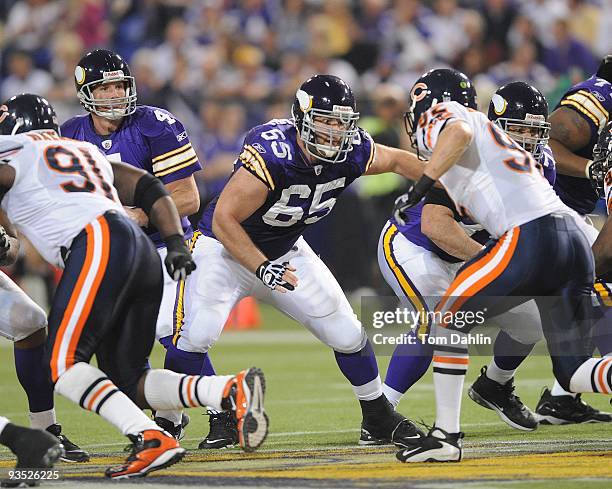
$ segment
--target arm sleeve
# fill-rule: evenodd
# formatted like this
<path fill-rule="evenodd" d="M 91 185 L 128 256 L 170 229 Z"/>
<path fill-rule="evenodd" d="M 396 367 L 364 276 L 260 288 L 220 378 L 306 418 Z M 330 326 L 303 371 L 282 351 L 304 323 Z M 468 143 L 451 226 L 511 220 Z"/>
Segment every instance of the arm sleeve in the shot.
<path fill-rule="evenodd" d="M 596 92 L 592 92 L 586 89 L 582 89 L 564 96 L 558 106 L 568 107 L 574 110 L 588 122 L 591 130 L 591 138 L 596 137 L 598 133 L 606 124 L 609 116 L 609 113 L 596 95 L 603 96 Z"/>
<path fill-rule="evenodd" d="M 151 173 L 160 179 L 163 183 L 167 183 L 188 177 L 202 168 L 197 155 L 181 122 L 164 109 L 154 109 L 147 119 L 146 126 L 151 152 Z"/>
<path fill-rule="evenodd" d="M 456 207 L 454 203 L 448 194 L 444 189 L 437 188 L 433 187 L 435 188 L 430 189 L 426 196 L 424 200 L 424 205 L 429 204 L 440 205 L 449 208 L 453 212 L 453 216 L 456 221 L 460 221 L 461 217 L 457 211 Z"/>
<path fill-rule="evenodd" d="M 267 156 L 270 154 L 263 145 L 266 141 L 258 137 L 257 131 L 251 131 L 246 135 L 241 152 L 235 163 L 235 171 L 242 167 L 260 180 L 267 186 L 270 191 L 274 191 L 280 176 L 277 162 L 272 158 Z"/>
<path fill-rule="evenodd" d="M 372 138 L 368 132 L 360 128 L 359 128 L 356 136 L 353 140 L 353 149 L 349 158 L 356 162 L 358 169 L 358 176 L 360 176 L 367 171 L 375 160 L 376 156 L 376 147 Z"/>

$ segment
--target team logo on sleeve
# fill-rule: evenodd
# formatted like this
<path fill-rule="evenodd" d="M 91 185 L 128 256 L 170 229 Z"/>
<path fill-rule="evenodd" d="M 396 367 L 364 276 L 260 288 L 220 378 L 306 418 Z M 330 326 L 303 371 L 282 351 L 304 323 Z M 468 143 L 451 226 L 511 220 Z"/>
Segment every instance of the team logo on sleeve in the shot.
<path fill-rule="evenodd" d="M 266 152 L 265 148 L 259 143 L 255 142 L 257 143 L 252 144 L 252 147 L 257 150 L 260 154 L 265 154 Z"/>

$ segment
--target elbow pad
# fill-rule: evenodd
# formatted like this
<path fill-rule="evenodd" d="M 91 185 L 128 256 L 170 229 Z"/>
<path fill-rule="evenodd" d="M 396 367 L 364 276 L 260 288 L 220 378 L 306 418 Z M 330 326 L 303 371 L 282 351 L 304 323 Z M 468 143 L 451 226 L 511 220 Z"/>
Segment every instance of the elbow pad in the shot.
<path fill-rule="evenodd" d="M 135 206 L 141 208 L 148 215 L 152 207 L 158 199 L 170 195 L 166 188 L 160 180 L 152 175 L 147 173 L 140 178 L 137 183 L 134 196 L 134 202 Z"/>

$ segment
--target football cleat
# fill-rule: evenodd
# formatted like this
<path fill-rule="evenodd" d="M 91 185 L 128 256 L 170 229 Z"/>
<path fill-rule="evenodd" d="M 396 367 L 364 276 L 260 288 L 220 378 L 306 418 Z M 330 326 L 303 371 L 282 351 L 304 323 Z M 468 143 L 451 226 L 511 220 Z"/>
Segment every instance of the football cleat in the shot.
<path fill-rule="evenodd" d="M 462 439 L 464 435 L 462 432 L 452 434 L 434 426 L 429 432 L 427 436 L 422 439 L 417 446 L 408 447 L 397 452 L 396 456 L 399 461 L 408 463 L 425 462 L 457 462 L 461 460 L 462 456 Z"/>
<path fill-rule="evenodd" d="M 178 425 L 176 425 L 169 420 L 165 418 L 161 417 L 155 417 L 154 420 L 157 425 L 165 431 L 171 434 L 175 439 L 180 441 L 185 435 L 185 427 L 189 424 L 190 420 L 189 416 L 182 412 L 181 423 Z"/>
<path fill-rule="evenodd" d="M 227 412 L 220 412 L 208 410 L 210 430 L 208 434 L 198 446 L 199 449 L 221 449 L 231 447 L 238 443 L 238 432 L 235 420 L 231 413 Z"/>
<path fill-rule="evenodd" d="M 552 396 L 549 388 L 544 388 L 542 395 L 536 407 L 536 414 L 540 423 L 547 425 L 577 424 L 584 423 L 605 423 L 612 422 L 612 414 L 598 410 L 589 405 L 581 399 L 581 395 L 577 393 L 576 397 L 568 396 Z"/>
<path fill-rule="evenodd" d="M 263 372 L 259 368 L 252 367 L 239 373 L 228 381 L 224 389 L 221 405 L 224 410 L 230 411 L 236 423 L 239 443 L 243 450 L 248 452 L 253 451 L 259 447 L 267 437 L 269 421 L 263 405 L 265 390 L 265 380 Z"/>
<path fill-rule="evenodd" d="M 132 450 L 126 461 L 123 465 L 108 468 L 105 472 L 105 476 L 112 479 L 122 479 L 142 477 L 153 471 L 159 470 L 174 464 L 181 460 L 187 451 L 180 447 L 177 440 L 167 432 L 156 430 L 146 430 L 136 435 L 127 435 L 132 442 Z"/>
<path fill-rule="evenodd" d="M 387 413 L 383 416 L 371 416 L 365 417 L 362 421 L 360 438 L 358 443 L 363 446 L 372 445 L 377 445 L 394 444 L 399 447 L 408 447 L 417 444 L 425 435 L 415 424 L 393 409 L 392 405 L 385 399 L 388 409 Z"/>
<path fill-rule="evenodd" d="M 62 445 L 56 437 L 45 431 L 17 426 L 11 424 L 9 429 L 14 430 L 14 443 L 11 443 L 9 447 L 17 457 L 16 469 L 27 469 L 32 472 L 36 469 L 49 469 L 58 461 L 63 454 L 64 450 Z M 0 487 L 30 487 L 38 484 L 38 479 L 19 479 L 7 480 L 9 479 L 0 481 Z"/>
<path fill-rule="evenodd" d="M 514 395 L 514 388 L 513 379 L 510 379 L 506 384 L 502 384 L 490 379 L 486 375 L 487 366 L 483 366 L 481 370 L 481 374 L 468 390 L 469 397 L 478 404 L 488 409 L 494 410 L 503 421 L 513 428 L 526 431 L 532 431 L 537 428 L 538 422 L 531 410 L 524 405 L 518 396 Z"/>
<path fill-rule="evenodd" d="M 88 462 L 90 458 L 89 453 L 68 439 L 67 436 L 62 433 L 62 428 L 60 424 L 54 424 L 46 428 L 46 431 L 55 436 L 60 441 L 64 448 L 65 453 L 62 455 L 61 460 L 65 462 Z"/>

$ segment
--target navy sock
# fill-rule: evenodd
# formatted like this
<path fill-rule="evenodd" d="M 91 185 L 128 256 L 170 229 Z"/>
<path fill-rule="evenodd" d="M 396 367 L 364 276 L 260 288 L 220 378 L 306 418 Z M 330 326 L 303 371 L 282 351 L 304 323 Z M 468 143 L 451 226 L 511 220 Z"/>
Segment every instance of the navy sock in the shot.
<path fill-rule="evenodd" d="M 35 347 L 24 349 L 14 347 L 14 353 L 16 373 L 20 383 L 25 391 L 28 398 L 29 410 L 33 413 L 51 410 L 54 406 L 54 398 L 53 400 L 54 387 L 50 377 L 50 373 L 44 362 L 44 344 Z"/>
<path fill-rule="evenodd" d="M 533 349 L 535 345 L 531 344 L 526 345 L 515 340 L 508 334 L 504 331 L 500 330 L 495 340 L 493 351 L 495 364 L 501 369 L 510 371 L 511 370 L 516 370 Z"/>
<path fill-rule="evenodd" d="M 360 386 L 370 382 L 378 377 L 378 368 L 374 352 L 369 340 L 361 351 L 353 353 L 347 354 L 334 351 L 336 361 L 340 369 L 349 382 L 354 386 Z"/>
<path fill-rule="evenodd" d="M 199 375 L 208 376 L 212 376 L 216 375 L 216 372 L 212 363 L 209 356 L 208 352 L 206 352 L 205 354 L 204 352 L 204 357 L 200 373 Z"/>
<path fill-rule="evenodd" d="M 612 352 L 612 307 L 606 307 L 602 318 L 598 319 L 594 327 L 593 342 L 602 356 Z"/>
<path fill-rule="evenodd" d="M 179 349 L 171 343 L 167 348 L 165 360 L 164 364 L 164 368 L 171 370 L 178 373 L 182 373 L 190 375 L 200 375 L 203 368 L 203 364 L 207 355 L 206 353 L 190 352 L 183 351 Z"/>
<path fill-rule="evenodd" d="M 424 344 L 415 336 L 411 332 L 410 336 L 414 337 L 414 344 L 401 344 L 396 346 L 390 362 L 388 368 L 385 380 L 386 385 L 399 392 L 404 393 L 422 377 L 427 371 L 431 362 L 433 354 L 433 350 L 432 345 Z"/>

